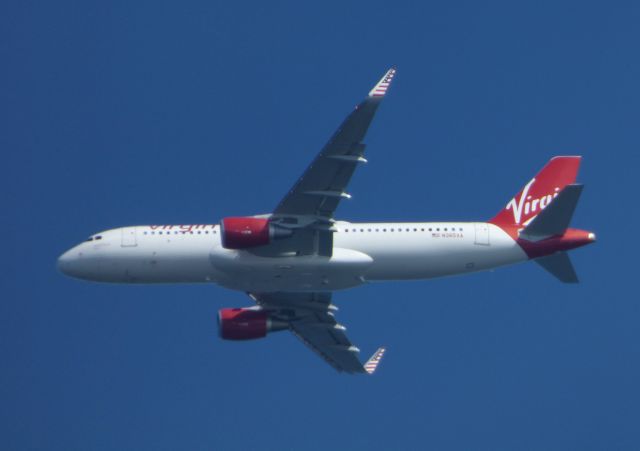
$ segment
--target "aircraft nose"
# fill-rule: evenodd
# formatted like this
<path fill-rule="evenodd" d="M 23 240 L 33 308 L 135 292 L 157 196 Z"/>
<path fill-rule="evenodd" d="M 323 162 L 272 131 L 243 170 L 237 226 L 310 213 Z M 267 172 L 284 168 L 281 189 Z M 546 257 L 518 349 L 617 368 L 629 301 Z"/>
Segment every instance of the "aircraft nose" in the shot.
<path fill-rule="evenodd" d="M 70 251 L 67 251 L 58 257 L 57 262 L 57 269 L 61 272 L 65 274 L 68 274 L 67 270 L 68 271 L 70 264 L 72 258 L 70 254 Z"/>
<path fill-rule="evenodd" d="M 77 265 L 79 257 L 76 249 L 70 249 L 61 255 L 57 260 L 57 267 L 59 271 L 66 275 L 74 277 L 78 277 L 77 270 Z"/>

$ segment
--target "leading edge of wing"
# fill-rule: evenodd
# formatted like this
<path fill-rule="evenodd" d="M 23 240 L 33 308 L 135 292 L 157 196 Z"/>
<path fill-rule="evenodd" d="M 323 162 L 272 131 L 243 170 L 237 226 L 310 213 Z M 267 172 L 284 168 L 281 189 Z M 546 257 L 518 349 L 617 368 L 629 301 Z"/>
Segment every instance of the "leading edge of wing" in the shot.
<path fill-rule="evenodd" d="M 251 293 L 250 296 L 263 308 L 270 311 L 274 318 L 287 322 L 292 333 L 317 354 L 337 370 L 341 372 L 374 374 L 386 348 L 380 348 L 363 364 L 358 357 L 359 349 L 351 343 L 345 332 L 346 328 L 337 322 L 333 312 L 338 309 L 331 304 L 331 293 L 298 293 Z"/>

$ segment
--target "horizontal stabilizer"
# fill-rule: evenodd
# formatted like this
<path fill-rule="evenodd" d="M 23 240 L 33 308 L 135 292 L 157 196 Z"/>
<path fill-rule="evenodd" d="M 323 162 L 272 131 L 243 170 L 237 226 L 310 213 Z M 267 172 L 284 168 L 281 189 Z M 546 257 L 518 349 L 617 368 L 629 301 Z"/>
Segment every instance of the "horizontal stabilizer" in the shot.
<path fill-rule="evenodd" d="M 535 259 L 535 261 L 546 270 L 553 275 L 563 283 L 578 283 L 579 281 L 571 261 L 567 253 L 565 252 L 557 252 L 557 253 L 547 256 Z"/>
<path fill-rule="evenodd" d="M 532 241 L 538 241 L 553 236 L 560 236 L 564 234 L 569 225 L 583 188 L 583 184 L 569 184 L 521 231 L 520 237 Z"/>

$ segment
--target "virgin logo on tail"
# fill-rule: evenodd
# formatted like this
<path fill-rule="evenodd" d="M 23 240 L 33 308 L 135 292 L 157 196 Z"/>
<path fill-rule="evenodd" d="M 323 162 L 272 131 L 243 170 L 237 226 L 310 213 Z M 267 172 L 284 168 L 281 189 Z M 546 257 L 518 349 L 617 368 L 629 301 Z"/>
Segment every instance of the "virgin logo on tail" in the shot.
<path fill-rule="evenodd" d="M 490 222 L 503 227 L 515 226 L 520 227 L 527 225 L 532 218 L 549 205 L 554 198 L 558 196 L 561 190 L 567 185 L 575 182 L 580 163 L 580 156 L 559 156 L 553 158 L 523 187 L 521 191 L 512 198 L 507 204 Z"/>
<path fill-rule="evenodd" d="M 533 198 L 529 194 L 530 189 L 537 179 L 533 178 L 523 189 L 520 195 L 519 199 L 514 198 L 507 204 L 506 208 L 507 210 L 512 209 L 515 224 L 521 224 L 522 216 L 524 212 L 525 217 L 540 211 L 546 207 L 559 193 L 560 189 L 559 187 L 554 187 L 554 193 L 541 196 L 542 197 L 531 199 Z"/>

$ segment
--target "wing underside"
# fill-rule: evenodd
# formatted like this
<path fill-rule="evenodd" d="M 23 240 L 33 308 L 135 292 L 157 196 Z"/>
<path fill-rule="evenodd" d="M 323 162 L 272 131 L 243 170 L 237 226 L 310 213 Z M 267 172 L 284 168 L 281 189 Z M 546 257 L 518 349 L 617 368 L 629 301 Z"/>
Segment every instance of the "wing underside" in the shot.
<path fill-rule="evenodd" d="M 267 256 L 294 252 L 299 255 L 331 255 L 333 244 L 333 221 L 334 214 L 341 200 L 352 197 L 345 191 L 356 168 L 361 163 L 365 163 L 364 153 L 365 147 L 363 140 L 379 105 L 395 75 L 395 69 L 388 70 L 366 97 L 344 121 L 328 142 L 277 206 L 270 217 L 272 222 L 286 228 L 293 230 L 293 237 L 256 251 Z"/>
<path fill-rule="evenodd" d="M 358 163 L 366 162 L 364 155 L 365 146 L 363 140 L 381 100 L 384 96 L 395 74 L 394 68 L 388 70 L 384 76 L 376 85 L 367 96 L 345 120 L 288 193 L 281 201 L 273 212 L 274 216 L 297 216 L 304 215 L 331 218 L 341 199 L 350 197 L 346 192 L 346 188 Z"/>
<path fill-rule="evenodd" d="M 250 296 L 263 308 L 269 311 L 271 316 L 277 320 L 287 322 L 292 333 L 338 371 L 349 373 L 373 373 L 384 352 L 382 347 L 364 364 L 358 359 L 359 349 L 352 344 L 346 334 L 346 328 L 337 322 L 334 315 L 337 308 L 331 304 L 331 293 L 251 293 Z"/>

